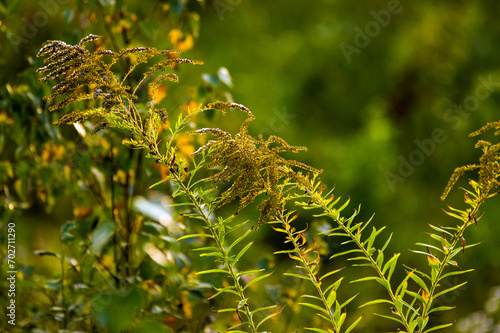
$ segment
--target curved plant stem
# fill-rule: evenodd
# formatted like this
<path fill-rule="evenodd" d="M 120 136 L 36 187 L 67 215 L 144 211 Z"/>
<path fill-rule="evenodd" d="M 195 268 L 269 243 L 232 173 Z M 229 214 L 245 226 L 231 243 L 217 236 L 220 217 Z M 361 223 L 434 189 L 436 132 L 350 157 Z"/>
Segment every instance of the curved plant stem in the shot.
<path fill-rule="evenodd" d="M 467 227 L 473 224 L 479 211 L 479 208 L 483 202 L 483 200 L 479 199 L 476 204 L 473 210 L 469 215 L 469 217 L 465 220 L 463 225 L 458 228 L 452 239 L 451 245 L 448 250 L 440 261 L 437 273 L 434 281 L 431 281 L 431 285 L 429 289 L 429 294 L 428 299 L 429 301 L 423 304 L 422 317 L 425 318 L 427 317 L 431 308 L 434 299 L 434 295 L 439 284 L 440 277 L 442 276 L 444 269 L 447 265 L 450 259 L 450 257 L 459 241 L 463 238 L 463 234 Z M 423 329 L 426 327 L 422 327 L 422 331 Z"/>
<path fill-rule="evenodd" d="M 390 282 L 385 276 L 381 269 L 377 263 L 361 242 L 361 238 L 353 233 L 338 217 L 338 213 L 330 208 L 325 203 L 325 199 L 318 193 L 308 189 L 306 189 L 306 193 L 311 200 L 322 208 L 326 214 L 340 226 L 342 230 L 356 245 L 362 252 L 364 256 L 368 259 L 372 267 L 374 268 L 380 279 L 384 280 L 388 286 L 390 286 Z M 411 332 L 410 326 L 404 314 L 396 309 L 395 315 L 397 314 L 401 320 L 407 332 Z M 386 289 L 393 304 L 396 304 L 397 299 L 391 287 Z"/>
<path fill-rule="evenodd" d="M 302 267 L 307 271 L 309 278 L 314 285 L 326 311 L 327 311 L 329 320 L 332 323 L 333 331 L 335 333 L 339 332 L 334 315 L 331 310 L 331 308 L 328 303 L 327 298 L 321 287 L 319 280 L 316 273 L 311 269 L 312 266 L 310 262 L 308 261 L 306 256 L 308 251 L 304 251 L 301 246 L 305 244 L 299 244 L 299 240 L 301 239 L 300 235 L 294 234 L 295 229 L 290 226 L 287 215 L 280 211 L 278 215 L 278 219 L 282 224 L 287 235 L 287 239 L 292 243 L 295 252 L 300 258 L 302 263 Z"/>

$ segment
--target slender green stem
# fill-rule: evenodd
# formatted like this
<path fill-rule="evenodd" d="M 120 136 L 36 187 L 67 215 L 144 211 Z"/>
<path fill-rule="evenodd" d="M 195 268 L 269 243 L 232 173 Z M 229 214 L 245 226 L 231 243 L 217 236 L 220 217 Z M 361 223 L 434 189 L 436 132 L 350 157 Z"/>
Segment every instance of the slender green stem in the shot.
<path fill-rule="evenodd" d="M 174 179 L 187 195 L 204 221 L 210 228 L 213 237 L 220 252 L 223 256 L 224 263 L 230 274 L 240 299 L 245 301 L 243 308 L 243 310 L 248 320 L 248 324 L 252 332 L 257 332 L 256 326 L 253 320 L 253 315 L 246 301 L 247 299 L 244 293 L 243 287 L 241 285 L 235 269 L 228 257 L 228 253 L 222 243 L 219 235 L 215 229 L 214 231 L 213 224 L 209 219 L 209 215 L 203 208 L 203 204 L 200 199 L 194 196 L 189 188 L 183 182 L 179 173 L 174 171 L 172 174 Z"/>
<path fill-rule="evenodd" d="M 240 283 L 239 278 L 232 262 L 229 260 L 228 253 L 223 244 L 218 233 L 214 228 L 214 224 L 210 221 L 209 214 L 203 209 L 204 205 L 200 198 L 193 195 L 190 187 L 186 186 L 183 180 L 183 176 L 178 171 L 173 168 L 170 168 L 171 175 L 178 186 L 180 186 L 200 215 L 205 223 L 209 228 L 219 251 L 223 256 L 224 263 L 229 272 L 234 283 L 235 288 L 240 300 L 244 301 L 243 310 L 248 320 L 248 324 L 250 327 L 252 333 L 256 333 L 257 331 L 256 325 L 253 320 L 253 315 L 246 301 L 247 297 L 245 296 L 244 289 Z M 143 136 L 143 139 L 147 142 L 151 149 L 150 154 L 161 160 L 162 156 L 158 149 L 157 142 L 152 142 L 147 136 Z M 173 133 L 174 137 L 178 130 L 177 128 Z M 238 312 L 240 309 L 236 308 Z"/>
<path fill-rule="evenodd" d="M 385 276 L 380 268 L 375 261 L 372 256 L 363 245 L 360 239 L 347 228 L 344 223 L 337 218 L 335 212 L 330 209 L 324 202 L 323 198 L 317 198 L 312 190 L 306 189 L 308 196 L 326 212 L 342 229 L 344 233 L 350 237 L 355 243 L 357 247 L 361 250 L 363 254 L 369 261 L 371 265 L 375 270 L 380 278 L 387 282 L 390 287 L 390 283 Z M 403 313 L 396 309 L 396 313 L 400 318 L 407 332 L 411 332 L 409 323 Z M 387 290 L 393 304 L 396 304 L 396 297 L 393 292 L 392 287 Z"/>
<path fill-rule="evenodd" d="M 480 207 L 482 203 L 482 200 L 479 200 L 473 210 L 468 219 L 464 221 L 464 223 L 457 231 L 453 237 L 450 248 L 446 252 L 444 256 L 440 261 L 438 271 L 435 277 L 434 281 L 431 281 L 431 285 L 429 289 L 428 301 L 423 306 L 422 314 L 422 318 L 426 318 L 426 317 L 431 309 L 434 297 L 435 292 L 439 284 L 440 277 L 442 276 L 443 272 L 449 261 L 449 258 L 458 243 L 461 239 L 465 230 L 469 226 L 473 223 L 473 219 L 477 216 Z M 420 328 L 423 330 L 425 327 Z"/>
<path fill-rule="evenodd" d="M 320 285 L 317 281 L 317 276 L 312 270 L 307 260 L 306 255 L 301 248 L 301 246 L 296 239 L 296 237 L 294 236 L 292 228 L 288 227 L 289 223 L 281 210 L 279 214 L 279 219 L 282 223 L 287 233 L 287 237 L 289 241 L 293 244 L 295 251 L 301 259 L 303 268 L 305 268 L 311 281 L 314 285 L 321 300 L 325 309 L 328 313 L 328 316 L 332 324 L 334 333 L 338 333 L 338 328 L 333 314 L 331 310 L 326 297 Z"/>

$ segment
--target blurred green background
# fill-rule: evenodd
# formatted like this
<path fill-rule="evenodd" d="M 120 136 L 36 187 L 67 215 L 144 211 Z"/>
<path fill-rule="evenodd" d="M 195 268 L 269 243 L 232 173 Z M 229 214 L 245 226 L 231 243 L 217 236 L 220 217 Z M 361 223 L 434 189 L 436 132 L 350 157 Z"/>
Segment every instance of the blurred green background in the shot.
<path fill-rule="evenodd" d="M 328 0 L 306 1 L 290 0 L 261 1 L 239 0 L 192 1 L 148 1 L 92 0 L 79 2 L 64 0 L 4 1 L 0 2 L 0 69 L 1 180 L 5 192 L 23 172 L 19 150 L 23 144 L 10 138 L 9 126 L 14 126 L 12 119 L 23 119 L 27 138 L 35 143 L 50 135 L 50 116 L 40 98 L 48 90 L 35 81 L 34 69 L 42 63 L 35 59 L 36 52 L 46 40 L 59 39 L 74 43 L 87 34 L 115 35 L 116 40 L 107 40 L 112 45 L 136 45 L 185 48 L 184 57 L 205 61 L 205 66 L 179 69 L 180 86 L 169 88 L 165 102 L 171 110 L 217 98 L 229 98 L 250 108 L 258 119 L 250 127 L 251 134 L 278 135 L 295 145 L 307 146 L 309 151 L 294 158 L 324 170 L 321 179 L 335 190 L 336 196 L 351 197 L 351 210 L 361 204 L 361 220 L 375 214 L 373 223 L 394 233 L 390 252 L 403 252 L 400 261 L 411 267 L 421 267 L 424 259 L 409 252 L 416 242 L 426 240 L 427 223 L 442 225 L 455 223 L 441 211 L 447 204 L 460 205 L 462 193 L 456 189 L 444 204 L 439 198 L 455 167 L 476 162 L 480 152 L 473 148 L 476 140 L 467 135 L 489 121 L 498 120 L 500 77 L 500 3 L 496 1 L 388 1 L 360 0 L 355 2 Z M 452 303 L 458 308 L 438 320 L 460 322 L 449 332 L 466 329 L 474 320 L 464 321 L 469 313 L 483 311 L 491 289 L 500 284 L 499 200 L 492 199 L 485 209 L 486 213 L 478 227 L 466 234 L 467 243 L 484 242 L 457 258 L 462 269 L 474 268 L 466 288 L 460 289 Z M 40 260 L 30 253 L 41 248 L 56 251 L 60 227 L 70 218 L 73 209 L 64 205 L 70 201 L 61 189 L 54 189 L 54 208 L 47 213 L 44 200 L 32 198 L 20 210 L 17 245 L 19 262 L 43 272 L 48 259 Z M 394 329 L 391 324 L 366 315 L 358 331 L 379 332 Z M 271 249 L 280 249 L 282 241 L 266 227 L 258 237 L 266 241 Z M 378 285 L 348 285 L 345 297 L 359 292 L 378 293 Z M 216 118 L 208 124 L 236 129 L 242 117 Z M 46 127 L 42 135 L 29 125 L 34 117 L 38 127 Z M 264 254 L 255 253 L 255 257 L 269 258 L 270 250 L 263 247 Z M 252 219 L 258 214 L 250 207 L 246 213 Z M 178 39 L 170 32 L 176 29 L 183 36 Z M 404 276 L 404 268 L 400 266 L 397 278 Z M 499 316 L 492 311 L 485 318 Z M 334 251 L 338 244 L 332 243 L 329 248 Z M 284 318 L 291 318 L 292 314 L 285 311 Z M 376 310 L 363 309 L 366 314 Z M 294 331 L 293 326 L 282 331 Z"/>

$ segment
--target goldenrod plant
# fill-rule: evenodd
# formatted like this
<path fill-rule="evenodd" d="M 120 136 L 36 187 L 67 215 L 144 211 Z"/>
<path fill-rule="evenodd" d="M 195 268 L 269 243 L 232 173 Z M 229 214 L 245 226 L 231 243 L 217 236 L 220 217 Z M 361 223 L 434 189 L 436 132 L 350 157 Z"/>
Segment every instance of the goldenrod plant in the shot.
<path fill-rule="evenodd" d="M 357 222 L 358 208 L 348 217 L 341 215 L 350 202 L 335 197 L 319 179 L 320 170 L 284 156 L 302 151 L 307 148 L 292 146 L 278 136 L 254 137 L 249 134 L 249 126 L 256 117 L 247 107 L 233 102 L 216 102 L 194 108 L 179 115 L 174 123 L 169 122 L 172 118 L 171 112 L 157 107 L 154 97 L 162 83 L 179 81 L 171 69 L 180 64 L 202 64 L 198 61 L 180 58 L 175 50 L 159 50 L 149 47 L 134 47 L 115 52 L 108 50 L 87 51 L 87 43 L 97 41 L 99 36 L 89 35 L 73 46 L 60 41 L 49 41 L 37 55 L 45 57 L 45 66 L 37 70 L 44 74 L 40 81 L 57 80 L 48 99 L 53 100 L 51 110 L 62 109 L 75 104 L 86 108 L 62 115 L 55 125 L 80 123 L 85 120 L 97 121 L 93 133 L 110 128 L 118 129 L 127 148 L 146 150 L 148 156 L 169 171 L 164 179 L 151 181 L 151 188 L 168 182 L 172 189 L 173 206 L 180 210 L 182 217 L 200 221 L 204 231 L 188 230 L 176 240 L 183 242 L 194 238 L 206 240 L 202 247 L 192 248 L 202 257 L 214 258 L 212 267 L 199 271 L 195 275 L 218 274 L 229 282 L 214 286 L 215 291 L 209 298 L 223 296 L 233 300 L 216 312 L 234 314 L 238 319 L 235 324 L 224 328 L 225 332 L 269 332 L 284 307 L 279 304 L 258 307 L 252 296 L 252 287 L 268 278 L 273 273 L 262 268 L 244 267 L 242 258 L 255 243 L 259 227 L 268 224 L 277 232 L 284 235 L 288 249 L 277 251 L 275 255 L 286 254 L 296 265 L 297 270 L 285 272 L 285 276 L 309 282 L 310 291 L 301 295 L 300 305 L 313 311 L 323 322 L 316 327 L 312 319 L 296 329 L 325 333 L 353 332 L 366 315 L 349 318 L 356 295 L 343 301 L 337 298 L 338 290 L 345 285 L 338 269 L 325 272 L 317 245 L 319 239 L 343 239 L 343 244 L 351 244 L 349 249 L 329 254 L 330 261 L 344 255 L 357 266 L 367 266 L 373 269 L 373 274 L 359 277 L 349 283 L 375 281 L 384 288 L 388 297 L 372 299 L 359 306 L 363 308 L 376 304 L 386 305 L 387 311 L 376 315 L 394 322 L 394 332 L 425 333 L 448 327 L 451 323 L 430 323 L 429 316 L 434 312 L 452 310 L 452 305 L 436 305 L 439 298 L 461 287 L 466 281 L 449 287 L 442 286 L 445 279 L 471 271 L 460 268 L 456 260 L 458 254 L 478 244 L 466 244 L 465 229 L 477 224 L 481 217 L 479 209 L 484 202 L 498 193 L 500 170 L 500 145 L 480 140 L 477 145 L 484 151 L 479 163 L 456 169 L 442 199 L 464 172 L 479 169 L 479 181 L 470 180 L 470 189 L 464 189 L 465 208 L 450 208 L 444 213 L 460 221 L 457 225 L 430 224 L 430 241 L 416 243 L 418 249 L 412 252 L 426 256 L 427 270 L 397 265 L 401 253 L 387 254 L 392 235 L 386 236 L 380 248 L 377 243 L 385 227 L 369 226 L 373 219 L 363 222 Z M 230 107 L 243 112 L 247 117 L 235 135 L 218 128 L 196 128 L 195 117 L 208 111 L 219 110 L 223 115 Z M 316 235 L 293 224 L 303 210 L 312 210 L 316 217 L 328 218 L 331 228 Z M 202 138 L 200 146 L 192 155 L 193 159 L 188 161 L 176 145 L 179 137 L 187 134 Z M 238 212 L 258 200 L 260 215 L 258 221 L 239 221 Z M 149 104 L 139 103 L 138 91 L 146 85 L 153 92 Z M 401 281 L 394 281 L 393 275 L 397 268 L 406 270 L 406 277 Z M 236 200 L 240 202 L 237 210 L 229 213 L 221 208 Z M 130 86 L 127 79 L 134 72 L 143 76 L 136 85 Z M 481 134 L 492 127 L 500 134 L 499 122 L 489 124 L 473 135 Z M 128 65 L 125 71 L 118 64 L 125 60 Z M 159 130 L 167 125 L 169 132 Z"/>

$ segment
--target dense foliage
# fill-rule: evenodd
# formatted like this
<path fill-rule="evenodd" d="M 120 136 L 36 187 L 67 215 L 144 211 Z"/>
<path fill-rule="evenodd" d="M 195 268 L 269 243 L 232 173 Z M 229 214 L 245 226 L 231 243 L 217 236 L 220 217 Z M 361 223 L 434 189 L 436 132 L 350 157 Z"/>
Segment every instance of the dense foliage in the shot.
<path fill-rule="evenodd" d="M 403 217 L 413 214 L 421 219 L 412 230 L 423 230 L 428 212 L 438 205 L 436 199 L 426 194 L 426 210 L 417 214 L 410 208 L 421 188 L 411 193 L 406 185 L 421 177 L 420 170 L 428 169 L 444 188 L 449 160 L 434 173 L 436 152 L 447 137 L 441 129 L 434 129 L 429 139 L 415 140 L 420 154 L 412 153 L 391 171 L 380 169 L 390 150 L 388 117 L 380 113 L 384 103 L 372 101 L 370 114 L 364 114 L 358 141 L 353 134 L 327 135 L 314 104 L 324 102 L 316 73 L 315 84 L 305 90 L 298 108 L 307 106 L 308 115 L 295 122 L 294 115 L 274 108 L 269 88 L 255 102 L 252 93 L 242 94 L 253 110 L 231 101 L 232 80 L 226 68 L 210 69 L 195 86 L 173 85 L 181 76 L 182 82 L 197 81 L 201 67 L 190 69 L 184 64 L 202 64 L 179 53 L 190 49 L 198 36 L 199 12 L 215 10 L 201 34 L 211 33 L 216 21 L 230 25 L 239 2 L 209 2 L 204 10 L 199 1 L 160 1 L 148 13 L 131 4 L 97 1 L 63 11 L 67 35 L 48 34 L 34 40 L 18 33 L 30 27 L 25 18 L 18 31 L 6 18 L 0 26 L 16 52 L 30 49 L 22 81 L 10 80 L 1 90 L 2 196 L 2 228 L 17 224 L 17 329 L 28 331 L 188 332 L 213 331 L 303 331 L 332 332 L 396 330 L 419 332 L 448 327 L 466 305 L 450 312 L 458 299 L 481 287 L 466 283 L 473 261 L 483 279 L 494 282 L 481 265 L 496 267 L 485 247 L 468 250 L 478 241 L 492 239 L 478 208 L 498 191 L 499 147 L 494 136 L 478 141 L 479 161 L 456 169 L 445 191 L 445 197 L 460 176 L 475 177 L 467 172 L 478 170 L 478 179 L 465 185 L 464 208 L 458 204 L 456 192 L 446 213 L 459 221 L 456 225 L 442 217 L 433 216 L 428 241 L 413 244 L 426 236 L 402 237 L 400 230 L 410 223 Z M 247 91 L 256 76 L 265 88 L 261 70 L 287 62 L 288 47 L 302 39 L 289 36 L 280 55 L 270 55 L 237 91 Z M 335 182 L 343 186 L 354 183 L 353 200 L 365 204 L 364 195 L 373 190 L 364 209 L 345 214 L 351 207 L 328 187 Z M 470 116 L 458 111 L 444 118 L 456 128 L 477 129 L 478 119 L 462 122 Z M 411 128 L 401 110 L 406 97 L 393 100 L 397 128 Z M 388 198 L 387 189 L 400 193 L 405 188 L 404 206 L 380 205 Z M 349 64 L 370 56 L 370 47 L 353 44 L 360 52 L 350 53 Z M 484 74 L 475 88 L 492 94 L 495 80 Z M 308 147 L 316 149 L 319 138 L 323 143 L 321 154 L 290 156 Z M 309 62 L 294 71 L 295 83 L 312 71 Z M 472 135 L 487 136 L 491 129 L 499 130 L 499 123 L 493 121 Z M 367 169 L 367 151 L 378 153 L 379 163 Z M 415 157 L 425 155 L 431 165 L 417 168 Z M 426 258 L 422 261 L 401 253 L 408 248 Z M 32 58 L 43 39 L 51 39 L 38 53 L 44 60 Z M 458 329 L 466 331 L 474 320 L 465 318 Z M 387 7 L 395 23 L 401 11 Z M 321 171 L 297 160 L 305 160 L 325 170 L 319 179 Z M 315 129 L 304 138 L 291 132 L 308 133 L 310 123 Z M 487 313 L 494 315 L 493 295 Z M 479 224 L 479 228 L 469 235 L 464 231 Z M 232 41 L 216 39 L 221 48 Z M 384 180 L 375 187 L 377 171 Z M 496 205 L 485 210 L 495 217 Z M 426 19 L 445 22 L 449 16 Z M 469 156 L 466 144 L 457 150 Z M 348 156 L 336 149 L 345 144 Z M 229 66 L 233 58 L 216 63 Z M 382 217 L 369 218 L 371 209 Z M 251 4 L 248 13 L 259 17 Z M 3 12 L 17 10 L 2 5 Z M 347 173 L 356 175 L 345 183 Z M 399 216 L 396 223 L 387 217 Z M 8 258 L 6 245 L 1 253 Z M 290 103 L 299 98 L 296 91 Z M 6 316 L 0 322 L 7 328 Z M 421 121 L 430 116 L 422 112 Z M 157 20 L 167 14 L 168 20 Z"/>

